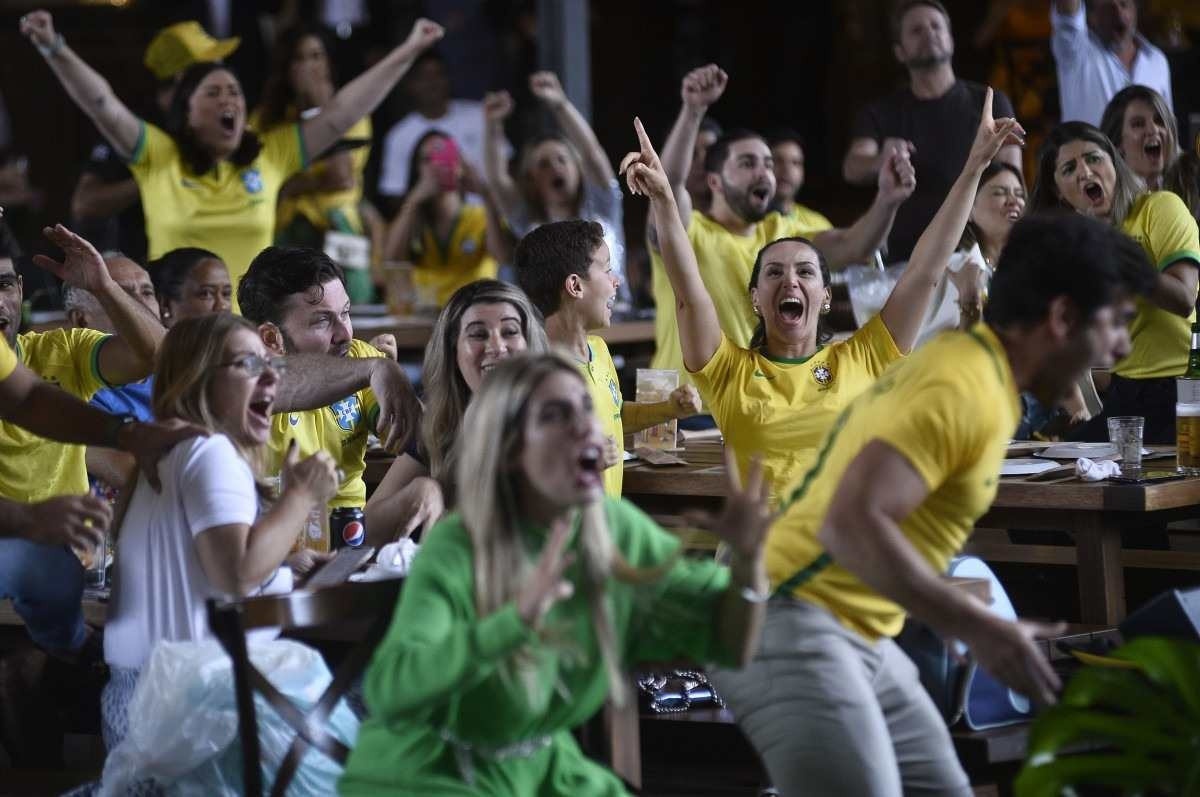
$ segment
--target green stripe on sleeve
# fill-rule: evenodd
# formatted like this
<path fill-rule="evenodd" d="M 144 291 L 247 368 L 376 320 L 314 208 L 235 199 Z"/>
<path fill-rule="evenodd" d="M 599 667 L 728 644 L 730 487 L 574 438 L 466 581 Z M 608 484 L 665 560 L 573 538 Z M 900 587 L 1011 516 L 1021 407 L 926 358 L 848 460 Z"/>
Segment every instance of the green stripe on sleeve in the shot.
<path fill-rule="evenodd" d="M 833 563 L 831 556 L 826 552 L 822 552 L 819 556 L 778 587 L 775 591 L 775 595 L 787 595 L 809 581 Z"/>
<path fill-rule="evenodd" d="M 93 346 L 90 359 L 92 372 L 95 379 L 101 384 L 109 388 L 119 387 L 107 381 L 103 375 L 100 366 L 99 360 L 101 349 L 114 337 L 111 335 L 107 335 L 97 340 Z"/>
<path fill-rule="evenodd" d="M 139 133 L 133 150 L 130 154 L 128 162 L 131 164 L 136 164 L 143 158 L 147 145 L 148 134 L 146 121 L 139 119 Z"/>
<path fill-rule="evenodd" d="M 1160 272 L 1177 262 L 1183 260 L 1193 260 L 1197 266 L 1200 266 L 1200 253 L 1193 250 L 1188 250 L 1184 249 L 1172 253 L 1162 258 L 1156 266 Z"/>
<path fill-rule="evenodd" d="M 300 123 L 296 123 L 294 126 L 297 140 L 297 144 L 301 162 L 301 172 L 310 166 L 310 161 Z"/>

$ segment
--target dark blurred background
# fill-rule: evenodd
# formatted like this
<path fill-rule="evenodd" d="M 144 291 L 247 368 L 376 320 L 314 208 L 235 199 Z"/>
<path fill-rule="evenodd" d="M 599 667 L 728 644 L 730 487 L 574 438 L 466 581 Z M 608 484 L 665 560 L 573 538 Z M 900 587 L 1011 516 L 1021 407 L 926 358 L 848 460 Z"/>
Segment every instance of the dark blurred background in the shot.
<path fill-rule="evenodd" d="M 891 0 L 843 0 L 832 2 L 773 2 L 749 0 L 362 0 L 371 24 L 350 33 L 336 57 L 347 80 L 347 68 L 369 63 L 403 40 L 416 16 L 427 15 L 448 28 L 440 50 L 449 60 L 454 96 L 478 100 L 486 90 L 508 88 L 525 111 L 509 130 L 514 145 L 542 123 L 525 86 L 526 76 L 540 66 L 574 65 L 576 80 L 563 76 L 569 94 L 588 112 L 578 77 L 590 92 L 590 119 L 614 163 L 633 145 L 632 116 L 640 114 L 655 141 L 661 144 L 679 108 L 679 80 L 688 69 L 714 60 L 732 76 L 726 96 L 711 112 L 726 126 L 793 126 L 805 136 L 808 176 L 802 199 L 840 224 L 851 221 L 871 199 L 868 191 L 847 187 L 839 176 L 852 117 L 862 104 L 896 86 L 904 76 L 891 54 L 887 21 Z M 18 34 L 18 17 L 35 8 L 46 7 L 71 45 L 112 83 L 118 95 L 137 111 L 150 105 L 153 83 L 141 58 L 156 30 L 179 19 L 197 18 L 212 30 L 211 4 L 202 0 L 116 0 L 37 3 L 3 0 L 0 6 L 0 88 L 8 124 L 0 120 L 0 198 L 22 245 L 33 252 L 44 248 L 37 231 L 43 224 L 68 219 L 70 195 L 96 133 L 67 97 L 34 48 Z M 1057 120 L 1057 90 L 1049 45 L 1048 0 L 948 0 L 956 43 L 955 67 L 959 77 L 992 83 L 1010 95 L 1035 149 L 1039 133 Z M 1200 125 L 1199 70 L 1200 4 L 1192 0 L 1145 0 L 1139 28 L 1168 53 L 1172 63 L 1176 111 L 1185 137 Z M 260 90 L 273 25 L 284 13 L 311 20 L 319 4 L 310 0 L 234 0 L 221 24 L 244 40 L 233 60 L 251 102 Z M 627 198 L 626 215 L 631 279 L 638 281 L 645 204 Z M 403 92 L 397 89 L 374 116 L 377 159 L 383 134 L 407 111 Z M 573 45 L 564 28 L 586 37 L 591 52 Z M 368 196 L 374 191 L 376 171 L 367 174 Z"/>

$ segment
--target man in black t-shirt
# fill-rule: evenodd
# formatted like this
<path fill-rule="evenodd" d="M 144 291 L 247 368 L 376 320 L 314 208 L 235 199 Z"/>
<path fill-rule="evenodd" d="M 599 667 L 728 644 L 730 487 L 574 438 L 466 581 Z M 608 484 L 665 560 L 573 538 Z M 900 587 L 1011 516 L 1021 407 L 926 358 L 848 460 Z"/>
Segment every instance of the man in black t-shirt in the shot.
<path fill-rule="evenodd" d="M 899 208 L 889 237 L 887 259 L 889 263 L 906 262 L 916 242 L 937 211 L 963 167 L 978 126 L 986 87 L 956 78 L 951 62 L 954 46 L 948 14 L 939 0 L 902 0 L 892 19 L 893 52 L 909 73 L 910 85 L 872 103 L 858 113 L 852 132 L 852 140 L 843 163 L 843 177 L 852 184 L 873 186 L 880 166 L 894 145 L 908 149 L 918 179 L 914 195 Z M 999 91 L 994 93 L 993 105 L 995 118 L 1015 116 L 1009 99 Z M 1020 148 L 1014 145 L 1004 146 L 997 158 L 1021 169 Z"/>

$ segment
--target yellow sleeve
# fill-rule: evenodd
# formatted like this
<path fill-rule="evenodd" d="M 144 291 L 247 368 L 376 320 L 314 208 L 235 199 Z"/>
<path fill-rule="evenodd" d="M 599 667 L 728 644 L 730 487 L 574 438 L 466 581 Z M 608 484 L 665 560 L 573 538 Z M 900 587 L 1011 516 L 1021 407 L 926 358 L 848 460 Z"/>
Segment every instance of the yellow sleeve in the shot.
<path fill-rule="evenodd" d="M 1196 222 L 1181 199 L 1173 192 L 1161 191 L 1153 194 L 1147 198 L 1145 225 L 1149 253 L 1153 263 L 1160 271 L 1181 260 L 1191 259 L 1195 265 L 1200 266 L 1200 237 Z"/>
<path fill-rule="evenodd" d="M 161 167 L 168 161 L 179 157 L 178 149 L 171 136 L 158 127 L 142 120 L 138 139 L 127 163 L 131 172 L 136 179 Z"/>
<path fill-rule="evenodd" d="M 273 164 L 285 177 L 305 169 L 310 163 L 302 138 L 300 125 L 296 123 L 280 124 L 267 132 L 260 135 L 263 147 L 260 156 Z"/>
<path fill-rule="evenodd" d="M 104 379 L 100 372 L 99 357 L 101 348 L 114 336 L 91 329 L 75 328 L 68 331 L 70 352 L 78 377 L 78 383 L 83 394 L 89 397 L 104 387 L 114 387 Z"/>
<path fill-rule="evenodd" d="M 855 367 L 860 368 L 872 376 L 877 377 L 890 365 L 904 356 L 897 346 L 889 330 L 877 313 L 869 321 L 842 344 L 842 348 L 839 352 L 839 362 L 847 360 Z"/>
<path fill-rule="evenodd" d="M 984 416 L 989 409 L 954 382 L 943 378 L 921 379 L 917 384 L 896 389 L 898 393 L 884 398 L 893 410 L 888 417 L 888 423 L 870 437 L 886 443 L 900 453 L 915 469 L 931 492 L 941 485 L 949 476 L 977 459 L 984 443 L 980 430 L 995 428 Z M 874 389 L 888 390 L 888 385 L 881 381 Z M 973 406 L 970 412 L 964 412 L 964 408 Z"/>
<path fill-rule="evenodd" d="M 18 362 L 15 353 L 8 344 L 6 339 L 0 336 L 0 380 L 7 379 L 15 370 Z"/>
<path fill-rule="evenodd" d="M 720 423 L 737 405 L 743 380 L 741 372 L 747 363 L 753 368 L 753 356 L 749 351 L 739 348 L 722 333 L 721 343 L 718 349 L 706 364 L 699 371 L 690 372 L 694 383 L 701 395 L 705 404 Z"/>

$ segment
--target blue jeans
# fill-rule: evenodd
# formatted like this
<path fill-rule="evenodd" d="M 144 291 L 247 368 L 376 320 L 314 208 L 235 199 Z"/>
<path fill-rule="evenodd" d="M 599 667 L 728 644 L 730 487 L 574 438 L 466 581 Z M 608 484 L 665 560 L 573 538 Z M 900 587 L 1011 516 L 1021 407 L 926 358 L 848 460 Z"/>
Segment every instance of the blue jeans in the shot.
<path fill-rule="evenodd" d="M 11 598 L 17 613 L 25 623 L 30 636 L 37 645 L 50 652 L 70 652 L 79 648 L 86 638 L 81 606 L 84 571 L 78 559 L 66 547 L 44 545 L 17 538 L 0 538 L 0 598 Z"/>

